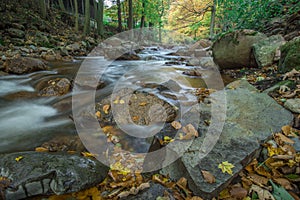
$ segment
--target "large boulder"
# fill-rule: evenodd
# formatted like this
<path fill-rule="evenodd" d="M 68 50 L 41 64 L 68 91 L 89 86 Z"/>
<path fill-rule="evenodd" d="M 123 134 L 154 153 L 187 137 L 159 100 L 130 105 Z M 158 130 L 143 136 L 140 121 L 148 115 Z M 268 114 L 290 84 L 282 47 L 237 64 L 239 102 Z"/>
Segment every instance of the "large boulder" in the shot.
<path fill-rule="evenodd" d="M 42 70 L 44 70 L 48 69 L 46 63 L 38 59 L 26 57 L 20 57 L 18 58 L 7 59 L 4 64 L 5 70 L 6 72 L 16 74 L 24 74 Z"/>
<path fill-rule="evenodd" d="M 285 42 L 284 38 L 280 35 L 273 35 L 263 40 L 259 41 L 253 45 L 253 48 L 254 56 L 256 60 L 259 67 L 269 66 L 273 64 L 278 58 L 276 58 L 276 52 L 278 52 L 280 47 L 281 46 L 285 44 Z"/>
<path fill-rule="evenodd" d="M 229 84 L 225 90 L 215 92 L 199 106 L 190 111 L 191 118 L 194 112 L 200 116 L 200 121 L 198 130 L 201 135 L 192 141 L 192 143 L 184 153 L 183 156 L 174 163 L 162 169 L 160 173 L 167 174 L 172 178 L 177 179 L 185 176 L 188 180 L 188 186 L 195 194 L 207 199 L 217 196 L 238 174 L 253 158 L 258 156 L 262 141 L 267 140 L 275 132 L 280 131 L 282 126 L 292 123 L 293 115 L 281 106 L 274 100 L 266 94 L 261 93 L 252 86 L 246 80 L 241 80 Z M 235 166 L 233 169 L 233 175 L 224 173 L 218 168 L 218 164 L 227 161 Z M 208 171 L 216 177 L 216 182 L 212 184 L 206 182 L 201 173 L 202 169 Z M 174 149 L 167 150 L 166 151 L 165 162 L 174 157 L 178 156 Z M 222 121 L 222 115 L 226 116 L 225 122 L 220 137 L 216 133 L 219 125 Z M 222 100 L 226 94 L 226 109 L 222 109 Z M 208 119 L 214 126 L 205 124 Z M 176 148 L 187 148 L 184 146 L 180 146 Z M 212 130 L 209 135 L 207 130 Z M 210 146 L 215 142 L 215 146 Z M 215 101 L 214 105 L 210 104 Z"/>
<path fill-rule="evenodd" d="M 73 192 L 77 192 L 81 190 L 86 189 L 102 182 L 106 176 L 109 168 L 96 160 L 76 155 L 33 152 L 21 152 L 19 153 L 2 154 L 0 158 L 0 176 L 5 179 L 1 180 L 8 185 L 1 187 L 1 195 L 3 195 L 4 199 L 27 199 L 33 196 L 55 194 L 59 195 Z"/>
<path fill-rule="evenodd" d="M 280 48 L 281 52 L 281 56 L 279 64 L 279 71 L 283 73 L 286 72 L 291 71 L 294 67 L 296 70 L 300 70 L 300 37 L 297 37 L 292 40 L 288 42 Z"/>
<path fill-rule="evenodd" d="M 266 38 L 267 36 L 261 33 L 251 30 L 236 30 L 238 31 L 231 32 L 224 35 L 213 44 L 212 50 L 215 63 L 219 65 L 220 69 L 240 68 L 247 67 L 256 67 L 258 66 L 254 57 L 251 51 L 253 44 L 261 40 Z"/>

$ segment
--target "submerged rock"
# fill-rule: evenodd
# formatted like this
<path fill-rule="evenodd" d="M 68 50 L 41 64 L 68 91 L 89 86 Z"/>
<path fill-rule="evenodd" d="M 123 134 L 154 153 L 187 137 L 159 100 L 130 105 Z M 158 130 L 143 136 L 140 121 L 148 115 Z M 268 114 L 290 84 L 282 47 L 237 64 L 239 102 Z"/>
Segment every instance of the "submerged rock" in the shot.
<path fill-rule="evenodd" d="M 228 33 L 223 36 L 214 43 L 212 48 L 214 60 L 217 65 L 222 69 L 238 68 L 249 67 L 258 67 L 255 59 L 251 52 L 252 46 L 255 43 L 267 37 L 263 34 L 252 30 L 238 30 L 233 32 Z"/>
<path fill-rule="evenodd" d="M 26 57 L 18 57 L 20 58 L 7 59 L 4 64 L 5 70 L 6 72 L 16 74 L 24 74 L 42 70 L 44 70 L 48 69 L 46 63 L 38 59 Z"/>
<path fill-rule="evenodd" d="M 39 96 L 59 96 L 67 94 L 70 91 L 71 87 L 71 82 L 66 78 L 56 78 L 58 79 L 50 80 L 49 80 L 47 86 L 44 88 L 39 92 Z"/>
<path fill-rule="evenodd" d="M 223 91 L 219 91 L 214 93 L 200 105 L 200 109 L 194 109 L 191 113 L 199 113 L 201 118 L 198 130 L 201 136 L 196 138 L 181 158 L 174 163 L 161 170 L 161 173 L 167 174 L 175 180 L 185 176 L 188 180 L 188 186 L 195 194 L 208 199 L 218 195 L 238 174 L 253 158 L 258 156 L 261 142 L 272 136 L 273 133 L 281 130 L 281 127 L 292 122 L 293 118 L 292 114 L 279 105 L 270 97 L 266 94 L 261 93 L 252 86 L 247 81 L 241 80 L 230 83 L 225 91 L 227 101 L 225 110 L 219 109 L 223 106 L 218 103 L 219 99 L 223 99 L 225 96 Z M 222 114 L 226 116 L 225 122 L 220 136 L 214 135 L 216 131 L 212 131 L 212 133 L 208 134 L 208 129 L 214 130 L 222 121 L 218 119 L 214 127 L 206 125 L 202 123 L 210 119 L 212 124 L 214 120 L 221 118 Z M 235 166 L 233 169 L 233 176 L 223 172 L 217 166 L 224 161 L 227 161 Z M 206 182 L 201 174 L 201 170 L 206 170 L 216 177 L 216 182 L 212 184 Z M 172 158 L 176 152 L 170 149 L 166 151 L 165 161 Z M 205 151 L 210 148 L 215 141 L 215 145 L 205 157 Z M 212 113 L 212 102 L 217 102 L 216 104 Z M 212 145 L 208 146 L 203 145 L 207 142 Z M 212 114 L 216 115 L 212 119 Z M 181 149 L 186 147 L 177 147 Z"/>
<path fill-rule="evenodd" d="M 76 155 L 33 152 L 22 152 L 18 153 L 3 154 L 0 158 L 0 176 L 8 179 L 8 186 L 4 188 L 1 188 L 4 199 L 10 200 L 11 199 L 17 200 L 18 199 L 23 199 L 38 195 L 63 194 L 80 191 L 103 181 L 107 174 L 109 168 L 100 163 L 99 161 Z"/>

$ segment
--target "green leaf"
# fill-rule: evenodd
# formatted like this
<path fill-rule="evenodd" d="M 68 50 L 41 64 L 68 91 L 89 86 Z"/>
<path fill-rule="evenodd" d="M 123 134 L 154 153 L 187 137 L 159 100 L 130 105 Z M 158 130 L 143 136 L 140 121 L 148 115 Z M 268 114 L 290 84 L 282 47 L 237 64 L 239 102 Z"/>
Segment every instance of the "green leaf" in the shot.
<path fill-rule="evenodd" d="M 272 184 L 273 190 L 272 194 L 276 200 L 294 200 L 294 199 L 282 186 L 278 186 L 271 181 L 273 180 L 269 180 L 270 183 Z"/>

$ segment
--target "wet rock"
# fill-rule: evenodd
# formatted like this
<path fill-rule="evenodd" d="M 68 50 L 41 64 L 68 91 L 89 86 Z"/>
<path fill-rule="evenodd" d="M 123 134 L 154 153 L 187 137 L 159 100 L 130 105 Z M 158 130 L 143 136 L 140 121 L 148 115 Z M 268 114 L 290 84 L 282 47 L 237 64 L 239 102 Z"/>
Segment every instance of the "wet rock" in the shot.
<path fill-rule="evenodd" d="M 163 197 L 166 190 L 169 194 L 173 192 L 169 189 L 159 184 L 155 183 L 151 183 L 150 186 L 150 188 L 145 189 L 139 192 L 138 194 L 134 195 L 129 195 L 128 197 L 122 198 L 120 199 L 127 200 L 153 200 L 158 198 L 159 197 Z"/>
<path fill-rule="evenodd" d="M 67 94 L 70 91 L 71 87 L 71 82 L 66 78 L 56 78 L 58 79 L 50 80 L 47 83 L 48 86 L 44 88 L 39 92 L 39 96 L 59 96 Z"/>
<path fill-rule="evenodd" d="M 267 37 L 263 34 L 252 30 L 236 30 L 238 31 L 231 32 L 226 34 L 216 41 L 212 46 L 213 56 L 215 63 L 222 69 L 238 68 L 249 67 L 257 67 L 256 61 L 251 51 L 252 45 L 257 42 Z"/>
<path fill-rule="evenodd" d="M 19 29 L 11 28 L 10 28 L 6 30 L 11 37 L 22 38 L 24 38 L 25 34 L 25 32 Z"/>
<path fill-rule="evenodd" d="M 202 74 L 201 75 L 201 70 L 197 68 L 193 68 L 193 69 L 186 70 L 182 73 L 185 75 L 192 76 L 201 76 Z"/>
<path fill-rule="evenodd" d="M 62 136 L 60 135 L 42 144 L 41 147 L 42 147 L 46 149 L 50 152 L 58 152 L 65 151 L 63 152 L 72 151 L 81 152 L 85 151 L 85 148 L 80 139 L 79 136 L 75 135 L 68 135 Z"/>
<path fill-rule="evenodd" d="M 116 47 L 112 48 L 107 48 L 104 50 L 105 58 L 111 60 L 140 60 L 140 58 L 134 51 L 130 51 L 124 47 Z"/>
<path fill-rule="evenodd" d="M 105 40 L 105 44 L 108 45 L 117 47 L 115 46 L 121 46 L 121 45 L 123 42 L 124 41 L 119 38 L 115 37 L 110 37 L 109 39 Z"/>
<path fill-rule="evenodd" d="M 245 80 L 240 80 L 232 83 L 227 86 L 226 93 L 226 109 L 220 109 L 222 104 L 217 104 L 224 99 L 224 94 L 222 90 L 211 94 L 211 98 L 205 99 L 204 103 L 201 103 L 199 108 L 193 110 L 188 114 L 196 113 L 200 114 L 200 122 L 198 130 L 201 136 L 193 140 L 191 144 L 180 159 L 174 163 L 162 169 L 161 173 L 168 174 L 171 178 L 176 179 L 183 177 L 187 177 L 189 188 L 197 195 L 201 196 L 206 199 L 210 199 L 214 196 L 217 196 L 238 174 L 253 158 L 258 156 L 261 142 L 272 136 L 273 132 L 280 131 L 282 126 L 291 123 L 293 119 L 293 115 L 278 104 L 269 96 L 258 91 Z M 227 161 L 235 166 L 233 169 L 233 175 L 223 173 L 218 167 L 219 163 Z M 210 184 L 205 181 L 201 174 L 201 170 L 206 170 L 216 177 L 216 183 Z M 208 134 L 207 130 L 219 129 L 218 124 L 222 122 L 222 114 L 226 116 L 225 123 L 220 137 L 212 133 Z M 167 150 L 165 160 L 171 159 L 174 154 L 176 154 L 174 150 Z M 206 119 L 210 119 L 212 124 L 214 120 L 218 120 L 215 125 L 211 127 L 204 123 Z M 214 112 L 211 112 L 211 102 L 215 102 Z M 215 140 L 215 146 L 209 151 Z M 212 114 L 215 114 L 214 118 L 212 118 Z M 177 148 L 187 148 L 182 146 Z M 208 154 L 205 154 L 206 150 Z"/>
<path fill-rule="evenodd" d="M 274 62 L 275 57 L 276 53 L 276 50 L 279 50 L 280 46 L 284 45 L 286 43 L 285 42 L 284 38 L 280 35 L 273 35 L 263 40 L 259 41 L 253 45 L 254 55 L 255 58 L 259 67 L 263 67 L 272 65 Z"/>
<path fill-rule="evenodd" d="M 38 59 L 31 58 L 25 57 L 19 57 L 21 58 L 17 58 L 7 59 L 4 64 L 5 70 L 6 72 L 16 74 L 24 74 L 42 70 L 46 70 L 48 68 L 46 64 L 42 61 Z"/>
<path fill-rule="evenodd" d="M 102 101 L 96 105 L 96 110 L 100 112 L 101 114 L 102 121 L 112 121 L 117 120 L 121 124 L 132 124 L 132 122 L 139 125 L 147 125 L 156 123 L 167 122 L 173 122 L 177 115 L 177 108 L 173 105 L 166 101 L 151 93 L 140 91 L 133 91 L 130 89 L 122 89 Z M 114 107 L 106 113 L 102 110 L 104 105 L 109 105 Z"/>
<path fill-rule="evenodd" d="M 294 98 L 296 99 L 287 99 L 285 103 L 284 102 L 284 107 L 291 111 L 295 113 L 300 113 L 300 99 L 298 98 Z"/>
<path fill-rule="evenodd" d="M 280 72 L 286 72 L 291 71 L 294 67 L 296 70 L 300 70 L 300 37 L 297 37 L 292 40 L 288 42 L 280 48 L 281 52 L 281 57 L 279 63 L 279 68 L 278 68 Z"/>
<path fill-rule="evenodd" d="M 80 191 L 95 185 L 103 181 L 109 169 L 101 163 L 99 161 L 76 155 L 33 152 L 21 152 L 19 153 L 2 154 L 0 158 L 0 176 L 8 178 L 10 181 L 9 187 L 5 188 L 3 192 L 4 196 L 4 199 L 23 199 L 38 195 L 63 194 Z M 15 158 L 19 158 L 18 162 Z"/>

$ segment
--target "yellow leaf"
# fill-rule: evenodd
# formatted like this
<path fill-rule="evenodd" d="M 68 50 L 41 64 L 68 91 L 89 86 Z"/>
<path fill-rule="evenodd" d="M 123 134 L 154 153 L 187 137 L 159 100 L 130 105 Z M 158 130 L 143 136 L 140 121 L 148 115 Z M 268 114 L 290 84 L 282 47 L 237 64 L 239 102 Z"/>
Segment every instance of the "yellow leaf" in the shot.
<path fill-rule="evenodd" d="M 23 160 L 23 156 L 18 156 L 20 157 L 16 157 L 15 160 L 17 162 L 19 162 L 22 158 Z"/>
<path fill-rule="evenodd" d="M 124 104 L 125 102 L 122 98 L 120 101 L 120 104 Z"/>
<path fill-rule="evenodd" d="M 96 117 L 101 118 L 101 114 L 100 111 L 98 111 L 95 113 Z"/>
<path fill-rule="evenodd" d="M 175 121 L 174 121 L 171 123 L 172 127 L 173 127 L 177 130 L 181 128 L 183 126 L 179 123 L 181 122 Z"/>
<path fill-rule="evenodd" d="M 118 104 L 120 99 L 120 97 L 117 97 L 113 102 L 114 104 Z"/>
<path fill-rule="evenodd" d="M 233 171 L 232 173 L 232 168 L 236 167 L 235 166 L 227 161 L 226 161 L 222 162 L 222 163 L 218 165 L 218 168 L 222 170 L 223 173 L 227 173 L 226 172 L 231 175 L 232 175 Z"/>
<path fill-rule="evenodd" d="M 147 102 L 142 102 L 138 105 L 143 106 L 147 105 Z"/>
<path fill-rule="evenodd" d="M 98 156 L 95 154 L 93 154 L 89 152 L 81 152 L 81 154 L 85 157 L 92 157 L 96 158 Z"/>
<path fill-rule="evenodd" d="M 36 147 L 35 150 L 37 152 L 48 152 L 49 150 L 47 148 L 41 147 Z"/>
<path fill-rule="evenodd" d="M 108 105 L 104 105 L 103 108 L 104 113 L 107 114 L 109 113 L 110 105 L 106 104 Z"/>

